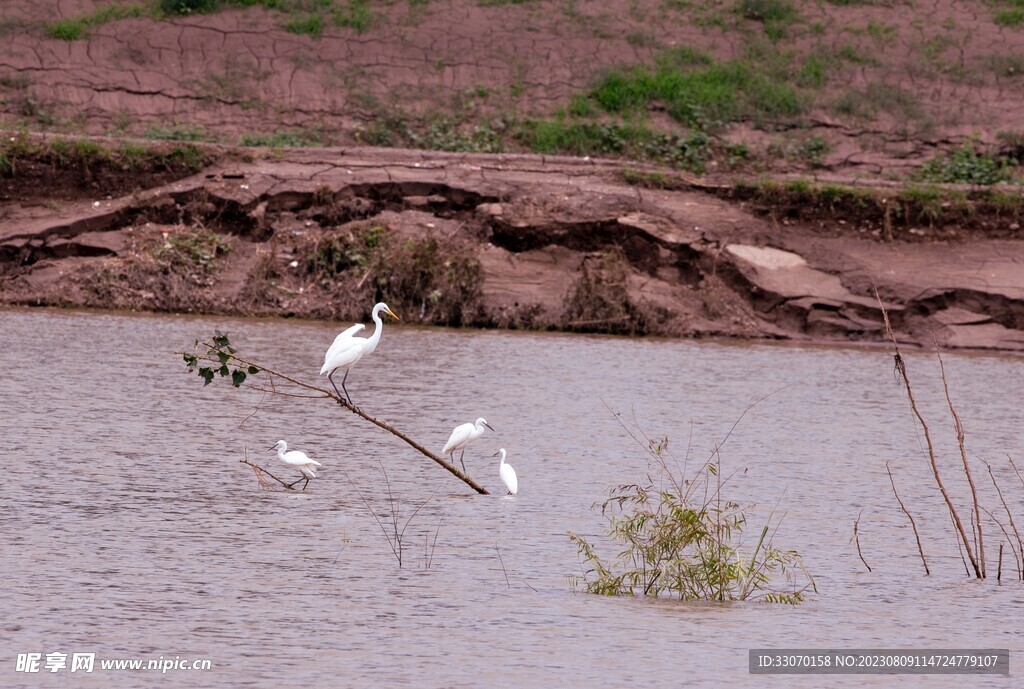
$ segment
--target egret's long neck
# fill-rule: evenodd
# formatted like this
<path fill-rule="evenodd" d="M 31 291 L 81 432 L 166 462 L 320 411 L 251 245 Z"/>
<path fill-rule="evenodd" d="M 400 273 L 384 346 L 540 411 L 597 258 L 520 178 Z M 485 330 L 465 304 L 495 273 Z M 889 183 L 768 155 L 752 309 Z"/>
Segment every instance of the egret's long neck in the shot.
<path fill-rule="evenodd" d="M 283 444 L 277 446 L 277 452 L 279 459 L 283 459 L 287 449 L 287 446 Z"/>
<path fill-rule="evenodd" d="M 500 465 L 504 465 L 506 456 L 506 452 L 503 448 L 501 451 L 500 449 Z"/>
<path fill-rule="evenodd" d="M 367 353 L 372 353 L 375 349 L 379 342 L 381 337 L 383 324 L 379 314 L 379 309 L 375 308 L 372 313 L 372 318 L 375 324 L 375 329 L 372 335 L 368 339 L 368 348 Z"/>

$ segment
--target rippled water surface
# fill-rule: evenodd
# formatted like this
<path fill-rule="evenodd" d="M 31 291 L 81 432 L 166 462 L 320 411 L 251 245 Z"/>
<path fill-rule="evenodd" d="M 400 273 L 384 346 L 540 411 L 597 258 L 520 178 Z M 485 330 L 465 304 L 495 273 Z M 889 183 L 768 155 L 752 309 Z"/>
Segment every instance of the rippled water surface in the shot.
<path fill-rule="evenodd" d="M 415 686 L 618 687 L 1019 686 L 1012 677 L 760 677 L 747 674 L 747 649 L 762 647 L 1009 647 L 1013 673 L 1024 652 L 1024 594 L 1007 549 L 1003 585 L 967 580 L 916 429 L 886 350 L 814 348 L 387 327 L 380 348 L 349 375 L 349 391 L 364 408 L 438 451 L 455 425 L 483 415 L 494 427 L 465 455 L 469 472 L 496 495 L 477 496 L 401 442 L 323 400 L 271 397 L 188 376 L 175 352 L 220 327 L 240 350 L 265 364 L 314 383 L 324 350 L 343 324 L 140 316 L 36 310 L 0 312 L 0 436 L 4 443 L 0 624 L 1 686 L 99 686 L 316 687 Z M 643 479 L 647 457 L 618 425 L 609 406 L 656 438 L 668 434 L 675 457 L 704 460 L 753 401 L 775 392 L 748 411 L 722 449 L 723 472 L 736 472 L 726 494 L 753 507 L 750 522 L 760 525 L 773 507 L 786 515 L 775 544 L 800 550 L 820 592 L 798 608 L 758 604 L 700 605 L 575 594 L 567 578 L 581 571 L 567 529 L 598 537 L 604 522 L 590 507 L 614 484 Z M 1024 520 L 1024 489 L 1005 461 L 1008 453 L 1024 468 L 1024 377 L 1020 358 L 949 354 L 945 357 L 952 393 L 966 428 L 968 454 L 989 459 L 1020 524 Z M 98 658 L 209 658 L 213 668 L 203 672 L 15 673 L 17 652 L 95 652 Z M 934 358 L 914 352 L 909 368 L 955 495 L 966 496 Z M 260 490 L 242 452 L 278 471 L 270 446 L 280 437 L 325 465 L 305 493 Z M 388 516 L 382 462 L 404 517 L 433 494 L 408 527 L 402 569 L 363 500 Z M 885 471 L 890 460 L 903 498 L 918 521 L 934 576 L 924 578 L 908 524 L 896 505 Z M 504 446 L 519 476 L 520 494 L 502 496 L 494 451 Z M 861 511 L 861 544 L 872 573 L 867 573 L 850 541 L 853 521 Z M 996 516 L 1004 515 L 979 464 L 981 495 Z M 987 533 L 991 574 L 1000 537 L 994 525 Z M 424 546 L 440 524 L 430 568 Z"/>

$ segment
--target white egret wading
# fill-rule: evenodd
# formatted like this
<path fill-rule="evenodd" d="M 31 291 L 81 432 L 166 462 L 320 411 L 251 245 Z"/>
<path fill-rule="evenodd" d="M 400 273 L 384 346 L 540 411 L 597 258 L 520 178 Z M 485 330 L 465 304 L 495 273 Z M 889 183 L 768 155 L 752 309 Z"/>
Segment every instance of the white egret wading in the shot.
<path fill-rule="evenodd" d="M 512 466 L 505 463 L 506 453 L 506 449 L 502 448 L 494 456 L 500 455 L 501 459 L 499 465 L 499 474 L 500 478 L 508 490 L 510 495 L 516 494 L 518 489 L 518 484 L 516 472 Z"/>
<path fill-rule="evenodd" d="M 376 325 L 373 333 L 369 338 L 357 337 L 355 334 L 365 328 L 364 324 L 356 324 L 345 330 L 337 336 L 325 355 L 324 363 L 320 371 L 320 376 L 327 372 L 328 378 L 339 397 L 345 397 L 349 404 L 355 407 L 345 386 L 349 369 L 365 356 L 373 352 L 380 341 L 383 324 L 379 314 L 383 311 L 396 320 L 401 320 L 384 302 L 376 304 L 372 311 L 372 318 Z M 345 373 L 341 385 L 344 395 L 338 389 L 333 380 L 333 374 L 339 369 L 344 369 Z"/>
<path fill-rule="evenodd" d="M 286 464 L 298 470 L 306 480 L 302 490 L 305 490 L 311 478 L 316 478 L 314 468 L 322 465 L 318 462 L 311 459 L 303 452 L 294 450 L 287 452 L 287 443 L 283 440 L 279 440 L 273 447 L 269 448 L 270 451 L 277 450 L 277 454 L 279 459 Z M 301 477 L 291 484 L 286 485 L 290 488 L 303 479 Z"/>
<path fill-rule="evenodd" d="M 452 464 L 454 463 L 454 452 L 461 449 L 460 460 L 464 474 L 466 472 L 463 458 L 466 447 L 481 436 L 484 432 L 484 427 L 494 430 L 483 418 L 479 418 L 473 423 L 468 423 L 457 426 L 453 431 L 442 451 L 442 455 L 450 455 Z"/>

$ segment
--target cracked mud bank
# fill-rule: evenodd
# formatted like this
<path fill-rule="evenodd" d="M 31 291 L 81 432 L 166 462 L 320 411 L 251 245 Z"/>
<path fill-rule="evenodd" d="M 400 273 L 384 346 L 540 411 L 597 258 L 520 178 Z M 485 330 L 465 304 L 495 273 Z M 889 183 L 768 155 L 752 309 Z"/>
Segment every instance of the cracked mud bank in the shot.
<path fill-rule="evenodd" d="M 620 163 L 527 156 L 462 155 L 374 149 L 290 150 L 259 159 L 225 156 L 197 174 L 170 181 L 153 176 L 155 186 L 127 193 L 115 183 L 46 191 L 46 179 L 0 200 L 0 303 L 289 316 L 344 320 L 363 318 L 373 300 L 386 298 L 407 322 L 685 336 L 722 336 L 820 341 L 881 341 L 881 313 L 872 291 L 875 285 L 902 340 L 926 344 L 1024 351 L 1024 247 L 1016 218 L 1005 218 L 999 240 L 945 230 L 902 228 L 887 242 L 876 228 L 778 220 L 716 188 L 648 189 L 626 183 Z"/>

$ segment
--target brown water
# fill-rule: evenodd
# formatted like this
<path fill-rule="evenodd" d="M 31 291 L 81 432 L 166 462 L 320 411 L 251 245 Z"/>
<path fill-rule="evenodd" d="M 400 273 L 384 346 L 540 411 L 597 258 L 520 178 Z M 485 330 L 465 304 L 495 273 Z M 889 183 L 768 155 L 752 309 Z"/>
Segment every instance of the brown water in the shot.
<path fill-rule="evenodd" d="M 220 327 L 245 354 L 312 381 L 339 324 L 139 316 L 37 310 L 0 312 L 0 434 L 6 446 L 0 522 L 3 527 L 0 686 L 362 687 L 367 686 L 666 687 L 1017 686 L 1015 677 L 758 677 L 747 674 L 747 649 L 754 647 L 1010 647 L 1012 672 L 1024 647 L 1024 585 L 1008 581 L 978 584 L 965 577 L 923 451 L 886 351 L 601 338 L 387 327 L 381 345 L 348 379 L 355 402 L 438 450 L 454 425 L 483 416 L 494 426 L 465 456 L 470 473 L 498 494 L 496 449 L 505 447 L 519 476 L 519 496 L 476 496 L 394 438 L 320 400 L 268 399 L 240 431 L 238 421 L 255 410 L 261 395 L 188 376 L 174 351 Z M 821 591 L 803 606 L 699 605 L 574 593 L 566 578 L 581 571 L 567 529 L 596 537 L 604 523 L 589 507 L 613 484 L 642 479 L 647 459 L 619 427 L 604 404 L 635 417 L 652 436 L 670 435 L 675 454 L 704 459 L 751 401 L 785 387 L 748 412 L 722 450 L 725 471 L 739 469 L 729 495 L 758 505 L 749 515 L 759 525 L 776 501 L 786 516 L 775 543 L 800 550 Z M 1005 464 L 1007 452 L 1024 465 L 1022 361 L 1013 357 L 946 355 L 950 383 L 968 434 L 968 451 L 991 459 L 1020 522 L 1024 522 L 1024 490 Z M 14 673 L 16 653 L 95 652 L 98 658 L 210 658 L 213 670 L 152 673 L 95 669 L 93 673 Z M 281 437 L 325 465 L 306 493 L 259 491 L 250 469 L 237 463 L 247 441 L 255 458 L 279 470 L 269 446 Z M 963 496 L 956 451 L 932 359 L 912 354 L 911 374 L 944 454 L 951 488 Z M 388 510 L 378 460 L 385 464 L 404 514 L 437 490 L 407 530 L 408 549 L 401 569 L 351 481 L 378 510 Z M 934 576 L 924 578 L 909 529 L 892 496 L 883 464 L 891 459 L 904 499 L 918 520 Z M 863 509 L 861 544 L 874 573 L 866 572 L 850 543 L 853 519 Z M 425 568 L 424 539 L 441 522 L 432 568 Z M 994 571 L 997 530 L 991 527 L 989 570 Z M 997 509 L 986 481 L 983 496 Z"/>

